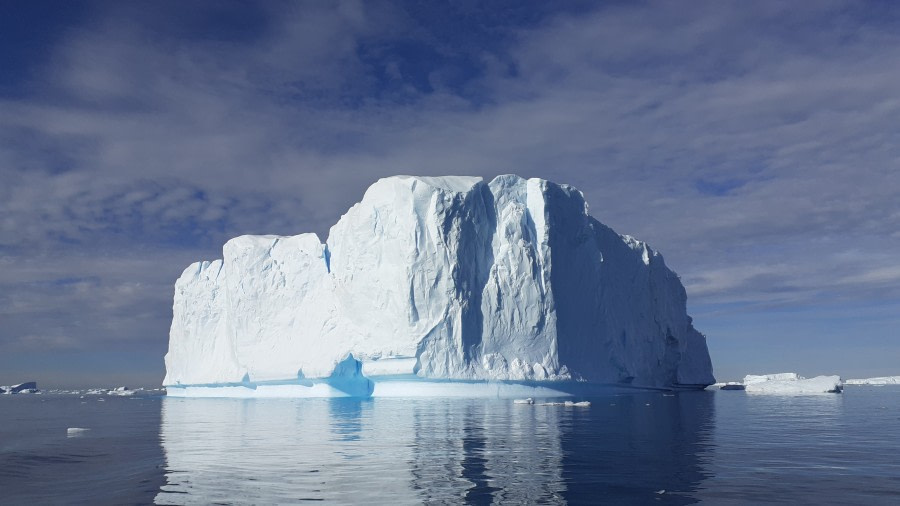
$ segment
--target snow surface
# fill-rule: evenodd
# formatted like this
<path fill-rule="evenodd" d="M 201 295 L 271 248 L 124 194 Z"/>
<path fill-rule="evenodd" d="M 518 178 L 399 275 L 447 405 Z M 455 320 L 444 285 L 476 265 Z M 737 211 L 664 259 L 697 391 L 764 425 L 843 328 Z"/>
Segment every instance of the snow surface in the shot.
<path fill-rule="evenodd" d="M 743 384 L 747 385 L 769 381 L 775 380 L 784 381 L 788 381 L 804 379 L 804 378 L 796 373 L 774 373 L 776 374 L 754 375 L 746 375 L 743 380 Z"/>
<path fill-rule="evenodd" d="M 773 379 L 761 381 L 757 381 L 746 385 L 745 391 L 748 393 L 754 393 L 788 395 L 831 393 L 839 393 L 842 389 L 842 382 L 840 377 L 835 375 L 831 376 L 819 376 L 807 379 L 794 375 L 797 377 L 782 379 Z"/>
<path fill-rule="evenodd" d="M 487 183 L 476 177 L 430 177 L 398 176 L 378 180 L 332 228 L 324 245 L 314 233 L 294 236 L 240 236 L 225 243 L 222 259 L 191 264 L 176 282 L 165 384 L 170 395 L 301 395 L 417 395 L 423 392 L 460 391 L 443 380 L 540 383 L 505 389 L 518 391 L 570 382 L 665 388 L 700 388 L 715 382 L 705 340 L 686 313 L 686 293 L 677 275 L 667 268 L 661 255 L 634 238 L 619 235 L 590 216 L 582 194 L 570 186 L 503 175 Z"/>

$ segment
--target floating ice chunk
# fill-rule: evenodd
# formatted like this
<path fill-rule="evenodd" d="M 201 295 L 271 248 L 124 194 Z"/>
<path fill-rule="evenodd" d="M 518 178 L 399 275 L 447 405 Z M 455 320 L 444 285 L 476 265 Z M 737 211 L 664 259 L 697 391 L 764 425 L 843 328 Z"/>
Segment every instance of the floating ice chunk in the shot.
<path fill-rule="evenodd" d="M 70 438 L 77 437 L 81 437 L 85 435 L 91 429 L 87 428 L 71 427 L 67 429 L 67 437 Z"/>
<path fill-rule="evenodd" d="M 530 405 L 534 404 L 534 402 L 533 398 L 527 398 L 525 399 L 517 399 L 513 400 L 514 404 L 526 404 Z"/>
<path fill-rule="evenodd" d="M 565 401 L 563 402 L 547 402 L 539 404 L 541 406 L 553 406 L 576 407 L 588 407 L 592 404 L 587 401 L 573 402 L 575 401 Z"/>
<path fill-rule="evenodd" d="M 834 375 L 830 376 L 819 376 L 808 379 L 789 379 L 764 381 L 748 384 L 745 389 L 747 393 L 754 393 L 788 395 L 797 395 L 831 393 L 840 393 L 843 389 L 841 380 L 839 376 Z"/>

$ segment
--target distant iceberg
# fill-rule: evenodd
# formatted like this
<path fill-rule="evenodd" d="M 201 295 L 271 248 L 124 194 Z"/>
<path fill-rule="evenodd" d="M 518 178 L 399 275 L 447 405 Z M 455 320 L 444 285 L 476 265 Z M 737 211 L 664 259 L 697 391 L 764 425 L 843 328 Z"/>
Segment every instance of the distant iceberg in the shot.
<path fill-rule="evenodd" d="M 788 395 L 831 393 L 841 393 L 843 388 L 841 377 L 836 375 L 828 376 L 819 376 L 807 379 L 794 373 L 787 373 L 783 375 L 776 375 L 754 376 L 751 382 L 747 384 L 745 379 L 745 392 L 754 393 Z M 770 377 L 773 379 L 759 379 Z"/>
<path fill-rule="evenodd" d="M 17 385 L 7 386 L 0 386 L 0 394 L 4 394 L 41 393 L 37 386 L 36 382 L 26 382 Z"/>
<path fill-rule="evenodd" d="M 706 341 L 686 312 L 686 293 L 677 275 L 666 266 L 661 255 L 633 237 L 621 236 L 589 215 L 582 193 L 569 186 L 505 175 L 487 183 L 476 177 L 426 177 L 396 176 L 377 181 L 331 230 L 325 244 L 313 233 L 294 236 L 241 236 L 225 243 L 222 260 L 191 264 L 177 281 L 164 384 L 173 396 L 495 396 L 528 397 L 566 393 L 596 385 L 698 390 L 714 382 Z"/>
<path fill-rule="evenodd" d="M 839 376 L 820 376 L 808 379 L 796 373 L 781 373 L 757 375 L 746 375 L 741 382 L 735 382 L 719 383 L 713 386 L 723 390 L 740 390 L 752 393 L 768 393 L 785 395 L 800 394 L 833 393 L 840 393 L 843 389 L 843 382 Z"/>
<path fill-rule="evenodd" d="M 888 376 L 886 377 L 878 377 L 863 379 L 849 379 L 844 382 L 847 385 L 896 385 L 900 384 L 900 376 Z"/>

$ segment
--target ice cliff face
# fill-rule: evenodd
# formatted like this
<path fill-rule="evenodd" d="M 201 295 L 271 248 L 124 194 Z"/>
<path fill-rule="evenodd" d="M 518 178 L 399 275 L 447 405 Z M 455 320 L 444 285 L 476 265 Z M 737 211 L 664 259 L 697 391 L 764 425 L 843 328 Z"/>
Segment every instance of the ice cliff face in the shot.
<path fill-rule="evenodd" d="M 166 356 L 166 385 L 309 384 L 383 378 L 552 381 L 562 380 L 658 387 L 697 387 L 714 383 L 705 338 L 690 324 L 683 285 L 658 254 L 636 239 L 620 236 L 590 216 L 580 191 L 538 179 L 500 176 L 488 184 L 476 177 L 396 177 L 381 179 L 332 228 L 325 245 L 313 233 L 290 237 L 242 236 L 225 243 L 222 260 L 196 263 L 187 268 L 176 283 L 169 352 Z"/>

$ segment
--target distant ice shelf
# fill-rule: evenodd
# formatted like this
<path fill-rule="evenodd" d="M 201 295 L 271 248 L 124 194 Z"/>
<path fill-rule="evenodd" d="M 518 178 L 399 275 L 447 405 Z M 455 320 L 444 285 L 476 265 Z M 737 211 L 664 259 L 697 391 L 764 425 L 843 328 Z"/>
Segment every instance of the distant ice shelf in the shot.
<path fill-rule="evenodd" d="M 843 383 L 847 385 L 871 385 L 875 386 L 890 385 L 900 385 L 900 376 L 888 376 L 886 377 L 877 377 L 862 379 L 848 379 Z"/>
<path fill-rule="evenodd" d="M 291 236 L 240 236 L 225 243 L 222 260 L 198 262 L 188 267 L 176 283 L 164 385 L 172 396 L 359 396 L 458 395 L 541 396 L 599 385 L 673 389 L 699 389 L 715 382 L 705 339 L 686 312 L 686 293 L 677 275 L 667 267 L 661 255 L 639 240 L 618 234 L 589 215 L 583 195 L 571 186 L 507 175 L 486 183 L 481 178 L 396 176 L 378 180 L 332 228 L 324 244 L 314 233 Z"/>

